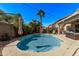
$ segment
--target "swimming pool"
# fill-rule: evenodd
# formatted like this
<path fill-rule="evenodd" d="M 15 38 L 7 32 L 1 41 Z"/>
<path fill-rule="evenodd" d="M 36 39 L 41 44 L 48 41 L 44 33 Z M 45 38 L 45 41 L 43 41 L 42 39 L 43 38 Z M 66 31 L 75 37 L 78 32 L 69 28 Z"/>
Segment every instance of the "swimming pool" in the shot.
<path fill-rule="evenodd" d="M 52 49 L 56 49 L 56 48 L 60 47 L 60 46 L 62 42 L 61 40 L 57 38 L 50 34 L 30 34 L 32 35 L 25 36 L 19 39 L 21 40 L 17 45 L 18 48 L 23 51 L 28 51 L 41 52 L 46 52 Z"/>

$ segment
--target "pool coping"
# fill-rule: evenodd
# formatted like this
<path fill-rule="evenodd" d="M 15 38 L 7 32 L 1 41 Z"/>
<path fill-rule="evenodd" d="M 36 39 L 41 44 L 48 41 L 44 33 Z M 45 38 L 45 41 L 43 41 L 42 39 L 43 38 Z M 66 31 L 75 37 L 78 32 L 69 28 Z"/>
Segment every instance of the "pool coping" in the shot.
<path fill-rule="evenodd" d="M 53 51 L 51 50 L 51 51 L 43 53 L 40 52 L 40 53 L 37 53 L 36 52 L 35 53 L 30 51 L 30 52 L 24 52 L 19 50 L 19 49 L 18 50 L 16 46 L 10 47 L 10 48 L 7 48 L 7 46 L 10 46 L 11 44 L 18 43 L 16 41 L 7 45 L 6 47 L 5 46 L 2 52 L 3 52 L 3 55 L 14 55 L 15 57 L 16 55 L 21 55 L 22 56 L 22 55 L 25 56 L 28 55 L 28 56 L 72 56 L 73 53 L 74 53 L 75 50 L 79 47 L 79 41 L 76 41 L 69 38 L 68 38 L 61 35 L 53 35 L 61 40 L 63 40 L 64 42 L 61 46 Z M 13 50 L 17 53 L 16 54 L 12 52 L 12 49 L 11 52 L 8 53 L 8 52 L 6 52 L 9 49 L 10 50 L 11 48 L 13 48 Z M 73 43 L 75 43 L 73 44 Z M 64 38 L 64 39 L 63 38 Z M 18 41 L 19 42 L 19 41 Z M 6 52 L 6 53 L 5 52 Z"/>

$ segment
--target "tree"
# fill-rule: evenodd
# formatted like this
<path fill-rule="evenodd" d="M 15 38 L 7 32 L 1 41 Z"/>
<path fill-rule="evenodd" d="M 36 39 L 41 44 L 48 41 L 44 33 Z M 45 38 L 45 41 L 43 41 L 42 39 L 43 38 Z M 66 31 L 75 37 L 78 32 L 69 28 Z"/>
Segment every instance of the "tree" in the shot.
<path fill-rule="evenodd" d="M 0 13 L 6 13 L 4 11 L 0 9 Z"/>
<path fill-rule="evenodd" d="M 3 13 L 6 13 L 4 11 L 0 9 L 0 21 L 5 21 L 5 16 L 7 16 Z"/>
<path fill-rule="evenodd" d="M 36 20 L 31 20 L 33 21 L 29 23 L 29 27 L 32 29 L 32 33 L 38 33 L 40 28 L 40 22 Z"/>
<path fill-rule="evenodd" d="M 4 21 L 10 23 L 10 22 L 13 18 L 11 17 L 14 16 L 8 13 L 6 13 L 2 10 L 0 10 L 0 21 Z"/>
<path fill-rule="evenodd" d="M 43 33 L 47 33 L 47 30 L 45 29 L 44 28 Z"/>
<path fill-rule="evenodd" d="M 11 23 L 13 19 L 12 16 L 13 15 L 6 15 L 6 13 L 4 16 L 4 20 L 9 23 Z"/>
<path fill-rule="evenodd" d="M 42 18 L 45 14 L 45 12 L 44 11 L 40 9 L 38 13 L 36 14 L 40 16 L 40 24 L 41 22 L 40 27 L 40 33 L 42 33 Z"/>
<path fill-rule="evenodd" d="M 23 34 L 25 35 L 30 34 L 32 29 L 28 26 L 30 25 L 23 24 Z"/>

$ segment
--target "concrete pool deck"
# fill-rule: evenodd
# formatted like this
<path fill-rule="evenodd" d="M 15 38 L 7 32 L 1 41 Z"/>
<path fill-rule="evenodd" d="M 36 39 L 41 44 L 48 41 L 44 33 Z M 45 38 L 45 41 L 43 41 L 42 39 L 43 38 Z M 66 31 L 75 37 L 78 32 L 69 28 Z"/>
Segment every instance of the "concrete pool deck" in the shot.
<path fill-rule="evenodd" d="M 29 51 L 22 51 L 16 47 L 16 44 L 20 41 L 18 40 L 7 45 L 3 48 L 2 53 L 3 56 L 72 56 L 73 55 L 78 56 L 79 54 L 79 50 L 77 51 L 75 50 L 79 48 L 79 40 L 73 40 L 64 36 L 65 35 L 53 35 L 55 36 L 59 38 L 59 39 L 63 41 L 63 42 L 59 48 L 52 50 L 51 50 L 47 52 L 38 52 L 40 53 Z M 75 51 L 76 51 L 76 52 L 75 53 Z"/>

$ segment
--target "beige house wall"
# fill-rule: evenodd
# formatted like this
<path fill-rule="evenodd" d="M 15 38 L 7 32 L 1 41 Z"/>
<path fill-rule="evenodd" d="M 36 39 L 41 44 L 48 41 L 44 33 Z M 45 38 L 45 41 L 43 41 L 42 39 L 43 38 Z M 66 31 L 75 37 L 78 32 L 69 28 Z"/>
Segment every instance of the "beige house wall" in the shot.
<path fill-rule="evenodd" d="M 10 24 L 2 22 L 0 22 L 0 36 L 6 33 L 13 37 L 15 36 L 15 32 L 13 26 Z"/>

